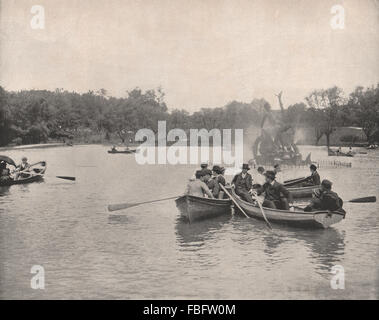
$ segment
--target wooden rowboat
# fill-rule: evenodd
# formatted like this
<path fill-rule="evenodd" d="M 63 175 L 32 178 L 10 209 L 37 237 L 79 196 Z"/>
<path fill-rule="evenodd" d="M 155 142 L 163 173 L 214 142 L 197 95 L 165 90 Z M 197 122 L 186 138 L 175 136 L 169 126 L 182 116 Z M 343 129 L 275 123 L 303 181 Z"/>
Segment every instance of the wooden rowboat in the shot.
<path fill-rule="evenodd" d="M 0 181 L 0 186 L 7 186 L 23 184 L 27 184 L 40 181 L 44 179 L 43 178 L 47 168 L 46 163 L 47 162 L 43 161 L 35 164 L 30 167 L 29 171 L 21 173 L 19 178 L 17 180 L 11 179 L 3 181 Z"/>
<path fill-rule="evenodd" d="M 318 185 L 313 185 L 315 186 L 297 187 L 287 187 L 287 189 L 290 193 L 292 195 L 293 199 L 307 199 L 312 198 L 312 195 L 314 191 L 320 188 L 320 186 Z"/>
<path fill-rule="evenodd" d="M 264 211 L 267 218 L 270 223 L 275 223 L 289 226 L 305 228 L 311 228 L 315 229 L 320 228 L 327 228 L 345 218 L 346 212 L 342 210 L 340 211 L 321 211 L 305 212 L 300 209 L 294 209 L 298 211 L 281 210 L 268 208 L 263 207 Z M 262 214 L 258 204 L 254 204 L 244 201 L 235 193 L 234 189 L 232 189 L 231 194 L 234 199 L 245 212 L 245 213 L 251 217 L 263 220 Z"/>
<path fill-rule="evenodd" d="M 180 210 L 181 216 L 190 222 L 211 218 L 216 217 L 222 215 L 226 215 L 231 213 L 231 206 L 232 204 L 230 199 L 216 199 L 194 196 L 188 195 L 184 195 L 175 200 L 177 208 Z"/>

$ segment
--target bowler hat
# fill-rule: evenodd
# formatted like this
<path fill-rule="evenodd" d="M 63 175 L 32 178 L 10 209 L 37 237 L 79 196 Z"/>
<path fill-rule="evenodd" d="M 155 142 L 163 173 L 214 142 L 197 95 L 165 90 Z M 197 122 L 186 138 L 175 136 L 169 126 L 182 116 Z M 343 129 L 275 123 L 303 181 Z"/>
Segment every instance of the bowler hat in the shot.
<path fill-rule="evenodd" d="M 326 179 L 324 179 L 321 184 L 321 185 L 325 187 L 325 188 L 330 190 L 332 186 L 332 182 Z"/>
<path fill-rule="evenodd" d="M 208 167 L 208 163 L 206 162 L 202 162 L 200 166 L 202 167 L 200 168 L 204 168 L 203 169 Z"/>
<path fill-rule="evenodd" d="M 208 175 L 212 176 L 212 171 L 208 169 L 202 169 L 201 172 L 201 176 L 204 176 Z"/>
<path fill-rule="evenodd" d="M 216 172 L 218 174 L 222 173 L 222 169 L 217 165 L 214 165 L 212 169 L 212 171 Z"/>
<path fill-rule="evenodd" d="M 242 166 L 242 169 L 250 170 L 250 168 L 248 164 L 244 163 Z"/>
<path fill-rule="evenodd" d="M 269 178 L 273 179 L 274 180 L 276 175 L 274 171 L 266 171 L 264 175 Z"/>

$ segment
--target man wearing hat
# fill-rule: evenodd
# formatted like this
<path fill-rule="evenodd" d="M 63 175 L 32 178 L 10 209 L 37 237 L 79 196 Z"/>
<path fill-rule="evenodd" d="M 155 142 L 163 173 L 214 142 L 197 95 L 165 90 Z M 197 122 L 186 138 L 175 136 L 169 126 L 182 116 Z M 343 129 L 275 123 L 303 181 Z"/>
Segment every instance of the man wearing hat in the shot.
<path fill-rule="evenodd" d="M 236 194 L 240 196 L 243 200 L 253 203 L 253 200 L 250 193 L 253 185 L 253 181 L 252 176 L 247 171 L 251 169 L 250 168 L 248 164 L 243 164 L 242 168 L 242 172 L 238 174 L 234 177 L 232 181 L 232 185 L 234 185 Z"/>
<path fill-rule="evenodd" d="M 199 170 L 195 172 L 196 179 L 194 180 L 190 180 L 188 184 L 186 189 L 185 194 L 201 197 L 205 197 L 206 194 L 209 198 L 213 198 L 213 195 L 209 189 L 207 185 L 208 180 L 210 179 L 212 174 L 211 170 L 207 169 L 203 169 L 205 170 Z"/>
<path fill-rule="evenodd" d="M 265 193 L 265 199 L 262 205 L 269 208 L 285 210 L 289 210 L 289 202 L 292 202 L 292 197 L 288 190 L 280 183 L 275 180 L 275 171 L 266 171 L 265 175 L 266 177 L 266 183 L 258 191 L 258 195 Z"/>
<path fill-rule="evenodd" d="M 25 172 L 29 171 L 30 166 L 26 157 L 22 157 L 22 162 L 17 166 L 15 171 L 16 171 L 14 179 L 16 180 L 21 176 L 22 176 L 21 172 L 25 171 Z"/>
<path fill-rule="evenodd" d="M 326 210 L 331 211 L 342 210 L 343 202 L 341 198 L 335 192 L 331 191 L 332 186 L 332 182 L 328 180 L 324 179 L 321 184 L 320 189 L 316 190 L 313 195 L 313 198 L 308 206 L 303 210 L 308 212 L 315 210 Z"/>
<path fill-rule="evenodd" d="M 212 193 L 215 198 L 222 199 L 224 198 L 224 191 L 221 189 L 220 184 L 224 185 L 225 187 L 226 183 L 224 176 L 223 178 L 223 172 L 226 170 L 217 165 L 214 165 L 212 169 L 213 176 L 212 177 L 208 182 L 207 184 Z"/>

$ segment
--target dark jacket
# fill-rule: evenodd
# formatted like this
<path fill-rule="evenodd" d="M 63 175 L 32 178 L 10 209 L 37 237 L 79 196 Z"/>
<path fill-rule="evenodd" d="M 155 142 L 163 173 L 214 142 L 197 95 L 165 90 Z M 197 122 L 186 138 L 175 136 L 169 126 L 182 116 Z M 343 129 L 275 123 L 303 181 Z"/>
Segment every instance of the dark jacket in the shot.
<path fill-rule="evenodd" d="M 292 198 L 290 193 L 287 188 L 286 188 L 281 184 L 276 181 L 272 184 L 266 182 L 258 191 L 258 194 L 265 192 L 265 199 L 267 200 L 274 201 L 278 201 L 282 198 L 287 198 L 291 203 L 292 199 Z"/>
<path fill-rule="evenodd" d="M 238 190 L 245 191 L 249 191 L 252 187 L 253 185 L 252 180 L 253 180 L 251 175 L 248 173 L 247 172 L 245 178 L 242 177 L 242 173 L 239 174 L 238 174 L 233 178 L 232 182 L 235 186 L 235 188 L 238 192 Z"/>
<path fill-rule="evenodd" d="M 343 200 L 339 198 L 338 194 L 332 191 L 328 190 L 329 191 L 324 191 L 319 193 L 312 202 L 312 207 L 315 209 L 334 211 L 342 208 L 343 204 Z"/>
<path fill-rule="evenodd" d="M 315 185 L 320 185 L 321 183 L 320 176 L 317 171 L 315 171 L 311 174 L 310 178 L 310 181 Z"/>
<path fill-rule="evenodd" d="M 208 181 L 207 185 L 208 187 L 211 191 L 214 197 L 217 198 L 221 190 L 222 191 L 223 191 L 220 186 L 219 184 L 222 184 L 224 187 L 226 184 L 225 178 L 221 175 L 214 177 Z"/>

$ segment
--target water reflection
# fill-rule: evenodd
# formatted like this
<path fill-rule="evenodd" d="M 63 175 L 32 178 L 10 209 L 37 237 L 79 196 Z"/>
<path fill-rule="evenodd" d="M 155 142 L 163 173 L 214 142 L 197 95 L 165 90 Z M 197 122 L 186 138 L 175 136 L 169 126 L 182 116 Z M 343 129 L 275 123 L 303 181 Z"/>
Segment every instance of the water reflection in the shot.
<path fill-rule="evenodd" d="M 187 248 L 193 246 L 198 247 L 203 246 L 204 242 L 214 237 L 216 233 L 220 231 L 225 224 L 230 220 L 230 215 L 225 215 L 212 219 L 191 223 L 187 222 L 180 217 L 177 218 L 176 225 L 176 238 L 178 243 L 180 247 Z"/>
<path fill-rule="evenodd" d="M 0 197 L 6 196 L 9 195 L 10 186 L 0 186 Z"/>

